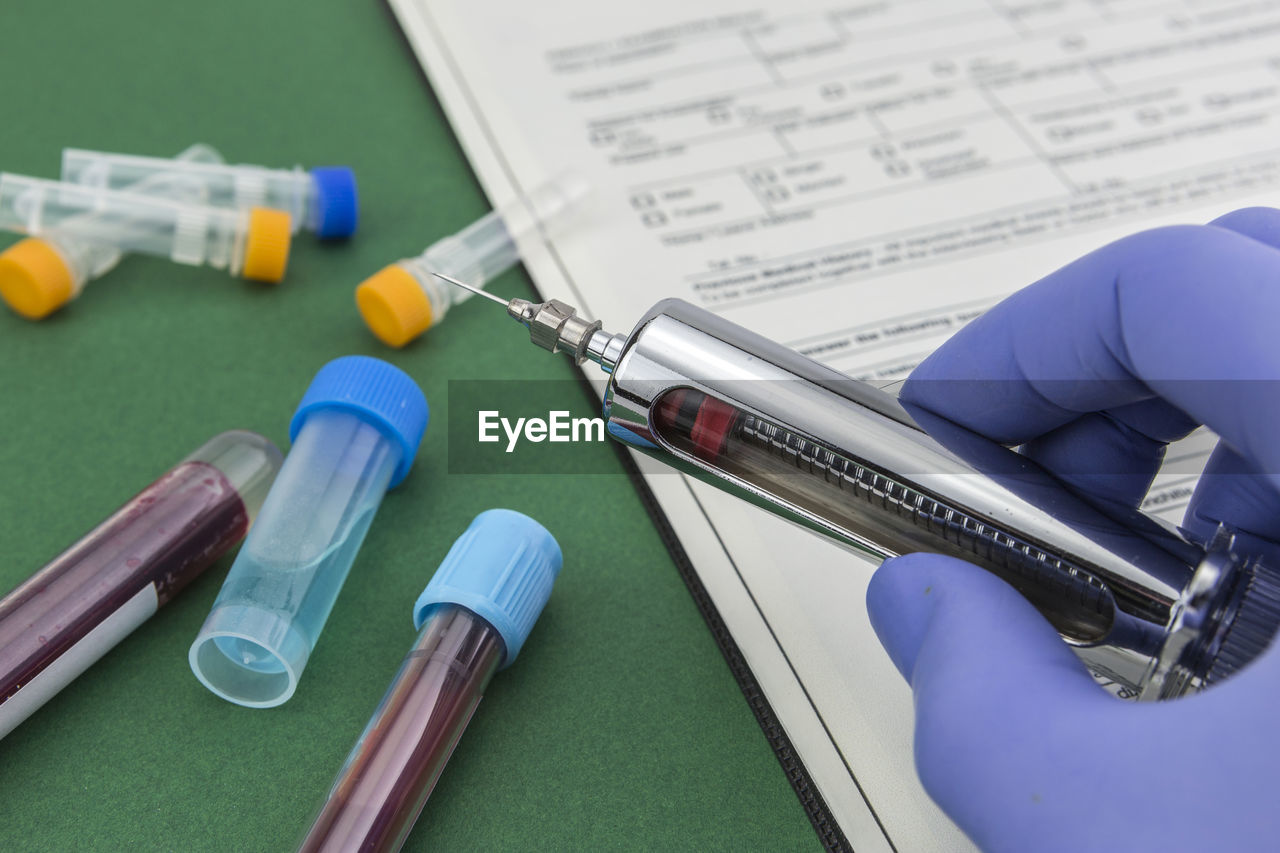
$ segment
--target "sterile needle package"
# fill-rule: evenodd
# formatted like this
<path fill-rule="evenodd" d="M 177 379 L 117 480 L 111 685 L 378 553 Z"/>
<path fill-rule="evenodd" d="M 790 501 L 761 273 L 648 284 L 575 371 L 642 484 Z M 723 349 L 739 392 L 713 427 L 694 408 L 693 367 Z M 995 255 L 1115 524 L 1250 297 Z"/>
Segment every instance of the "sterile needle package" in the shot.
<path fill-rule="evenodd" d="M 419 387 L 397 367 L 366 356 L 347 356 L 328 363 L 316 375 L 289 424 L 292 446 L 253 530 L 232 567 L 211 612 L 190 649 L 189 660 L 195 676 L 215 694 L 247 707 L 273 707 L 290 699 L 386 491 L 401 482 L 409 472 L 428 421 L 428 405 Z"/>

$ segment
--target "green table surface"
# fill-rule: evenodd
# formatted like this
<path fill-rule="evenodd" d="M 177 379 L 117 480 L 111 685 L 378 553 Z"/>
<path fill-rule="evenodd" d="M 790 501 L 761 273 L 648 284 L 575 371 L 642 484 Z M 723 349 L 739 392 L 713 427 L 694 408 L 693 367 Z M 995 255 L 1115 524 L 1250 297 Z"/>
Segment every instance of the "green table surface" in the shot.
<path fill-rule="evenodd" d="M 231 562 L 225 558 L 0 743 L 0 850 L 292 850 L 414 637 L 410 606 L 452 542 L 477 512 L 499 505 L 532 514 L 557 535 L 565 564 L 551 601 L 515 665 L 497 675 L 409 840 L 406 849 L 814 849 L 818 840 L 624 471 L 587 476 L 449 474 L 446 453 L 449 379 L 573 378 L 568 360 L 535 355 L 517 330 L 496 325 L 491 306 L 463 305 L 412 347 L 390 352 L 369 335 L 354 310 L 352 287 L 372 272 L 483 215 L 488 206 L 423 75 L 386 6 L 375 0 L 66 3 L 9 1 L 2 4 L 0 170 L 56 178 L 63 146 L 167 156 L 198 140 L 215 145 L 232 161 L 281 166 L 347 163 L 358 172 L 362 209 L 359 234 L 348 244 L 326 245 L 299 234 L 283 285 L 248 284 L 215 270 L 132 256 L 56 316 L 33 324 L 0 308 L 0 590 L 15 586 L 214 432 L 253 428 L 287 448 L 287 422 L 310 377 L 328 359 L 356 352 L 384 357 L 416 377 L 432 404 L 432 421 L 410 478 L 384 502 L 293 699 L 275 710 L 249 710 L 221 701 L 196 682 L 186 654 Z M 502 296 L 533 294 L 524 272 L 512 272 L 492 286 Z M 585 390 L 567 405 L 590 409 Z"/>

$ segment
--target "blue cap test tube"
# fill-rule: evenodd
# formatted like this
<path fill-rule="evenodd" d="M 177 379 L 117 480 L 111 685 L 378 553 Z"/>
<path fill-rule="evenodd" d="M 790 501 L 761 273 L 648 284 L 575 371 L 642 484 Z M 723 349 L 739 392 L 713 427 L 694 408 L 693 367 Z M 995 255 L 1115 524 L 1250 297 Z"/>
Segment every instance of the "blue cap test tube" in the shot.
<path fill-rule="evenodd" d="M 350 238 L 358 225 L 358 200 L 355 176 L 350 167 L 340 166 L 311 168 L 275 169 L 253 165 L 203 161 L 176 162 L 172 159 L 66 148 L 62 157 L 62 180 L 109 189 L 127 189 L 160 175 L 172 179 L 178 178 L 202 188 L 208 204 L 219 207 L 235 208 L 266 207 L 290 213 L 293 233 L 304 227 L 323 239 Z"/>
<path fill-rule="evenodd" d="M 385 492 L 407 476 L 429 419 L 425 396 L 409 376 L 390 364 L 366 356 L 349 356 L 327 363 L 315 376 L 290 423 L 292 447 L 252 529 L 191 649 L 188 657 L 195 676 L 218 696 L 247 707 L 273 707 L 290 699 Z"/>
<path fill-rule="evenodd" d="M 343 766 L 309 832 L 299 847 L 300 853 L 338 853 L 357 849 L 366 853 L 390 853 L 401 848 L 495 671 L 513 663 L 548 599 L 562 564 L 562 553 L 554 537 L 536 521 L 512 510 L 496 509 L 481 513 L 456 541 L 414 606 L 414 623 L 421 633 Z"/>

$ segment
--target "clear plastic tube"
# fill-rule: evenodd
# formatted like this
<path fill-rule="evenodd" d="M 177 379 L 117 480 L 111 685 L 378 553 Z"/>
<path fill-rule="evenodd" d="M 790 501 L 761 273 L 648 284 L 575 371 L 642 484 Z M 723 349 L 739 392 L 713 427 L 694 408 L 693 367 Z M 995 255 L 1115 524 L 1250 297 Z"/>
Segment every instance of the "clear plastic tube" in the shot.
<path fill-rule="evenodd" d="M 73 298 L 79 295 L 87 283 L 105 274 L 115 267 L 123 256 L 123 252 L 114 246 L 81 241 L 64 235 L 50 234 L 46 239 L 63 257 L 73 276 Z M 155 172 L 138 178 L 134 183 L 123 185 L 120 189 L 196 204 L 206 203 L 202 186 L 169 172 Z M 176 155 L 169 163 L 222 163 L 221 153 L 210 146 L 198 142 Z M 63 180 L 90 186 L 98 186 L 91 171 L 80 172 L 76 177 L 68 177 L 64 170 Z"/>
<path fill-rule="evenodd" d="M 333 181 L 335 169 L 304 170 L 300 165 L 290 169 L 273 169 L 255 165 L 202 162 L 188 162 L 176 166 L 170 159 L 67 148 L 62 153 L 62 180 L 111 189 L 127 189 L 158 174 L 177 175 L 202 187 L 208 205 L 230 208 L 268 207 L 290 213 L 294 233 L 303 228 L 316 232 L 324 230 L 325 220 L 339 200 L 334 197 L 335 193 L 349 192 L 350 198 L 341 202 L 354 204 L 354 180 L 347 169 L 340 188 Z M 349 236 L 345 234 L 330 234 L 325 236 Z"/>
<path fill-rule="evenodd" d="M 577 175 L 565 175 L 536 188 L 524 198 L 515 200 L 488 214 L 457 233 L 438 240 L 418 256 L 397 261 L 363 282 L 356 290 L 357 305 L 368 327 L 386 344 L 401 347 L 444 319 L 450 307 L 471 297 L 471 293 L 442 281 L 431 273 L 439 272 L 481 288 L 519 261 L 519 244 L 541 229 L 550 236 L 568 229 L 590 194 L 590 186 Z"/>
<path fill-rule="evenodd" d="M 196 676 L 212 691 L 230 701 L 253 707 L 269 707 L 285 702 L 292 694 L 400 460 L 399 446 L 376 427 L 349 411 L 333 410 L 312 414 L 292 447 L 254 531 L 233 566 L 210 615 L 191 650 L 190 661 Z"/>
<path fill-rule="evenodd" d="M 108 246 L 117 250 L 166 257 L 178 263 L 210 266 L 248 277 L 277 282 L 282 277 L 287 260 L 290 228 L 286 212 L 256 208 L 246 211 L 224 209 L 136 192 L 116 191 L 2 173 L 0 177 L 0 228 L 47 238 L 62 238 Z"/>
<path fill-rule="evenodd" d="M 79 296 L 87 284 L 112 270 L 124 255 L 116 246 L 83 241 L 64 234 L 49 233 L 41 237 L 27 237 L 0 253 L 0 295 L 13 311 L 29 319 L 36 320 L 44 318 Z M 158 172 L 138 182 L 131 190 L 196 204 L 202 203 L 202 188 L 180 178 Z M 222 156 L 210 146 L 197 143 L 177 155 L 174 161 L 219 162 Z"/>
<path fill-rule="evenodd" d="M 281 462 L 281 454 L 270 441 L 252 432 L 232 431 L 214 437 L 120 508 L 117 512 L 0 600 L 0 737 L 7 733 L 149 617 L 194 578 L 242 539 L 257 513 Z"/>
<path fill-rule="evenodd" d="M 272 707 L 290 699 L 386 491 L 406 475 L 427 421 L 426 401 L 413 381 L 391 365 L 364 357 L 347 357 L 330 363 L 318 373 L 294 418 L 294 442 L 255 526 L 230 571 L 211 612 L 190 649 L 189 662 L 197 678 L 221 698 L 249 707 Z"/>

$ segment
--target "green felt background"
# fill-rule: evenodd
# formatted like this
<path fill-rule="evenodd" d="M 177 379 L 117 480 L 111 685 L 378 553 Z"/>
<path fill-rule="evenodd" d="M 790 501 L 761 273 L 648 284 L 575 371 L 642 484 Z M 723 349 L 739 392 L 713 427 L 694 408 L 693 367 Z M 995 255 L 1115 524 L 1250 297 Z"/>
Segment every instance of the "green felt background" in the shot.
<path fill-rule="evenodd" d="M 291 850 L 413 638 L 409 606 L 457 534 L 481 510 L 500 505 L 533 514 L 559 537 L 566 563 L 555 593 L 516 666 L 498 675 L 409 841 L 408 849 L 812 849 L 818 842 L 633 489 L 622 473 L 576 477 L 450 475 L 446 458 L 447 381 L 468 378 L 572 378 L 567 360 L 535 355 L 519 335 L 478 304 L 456 309 L 444 324 L 406 351 L 388 352 L 367 333 L 354 311 L 352 289 L 363 277 L 485 213 L 486 203 L 429 88 L 388 10 L 377 0 L 63 3 L 7 1 L 0 5 L 0 78 L 6 81 L 0 124 L 0 169 L 55 178 L 64 145 L 167 156 L 198 140 L 216 145 L 232 161 L 274 165 L 348 163 L 359 173 L 363 207 L 360 233 L 349 245 L 323 246 L 300 234 L 285 283 L 273 289 L 157 259 L 132 257 L 59 314 L 37 325 L 0 310 L 0 589 L 11 588 L 210 435 L 233 426 L 258 430 L 284 446 L 288 417 L 314 371 L 328 359 L 351 352 L 384 356 L 418 378 L 433 406 L 433 420 L 411 478 L 385 502 L 293 700 L 274 711 L 250 711 L 216 699 L 191 676 L 185 655 L 230 563 L 225 559 L 0 744 L 0 850 Z M 493 287 L 508 297 L 533 293 L 524 273 L 511 273 Z M 591 410 L 584 391 L 569 406 Z"/>

